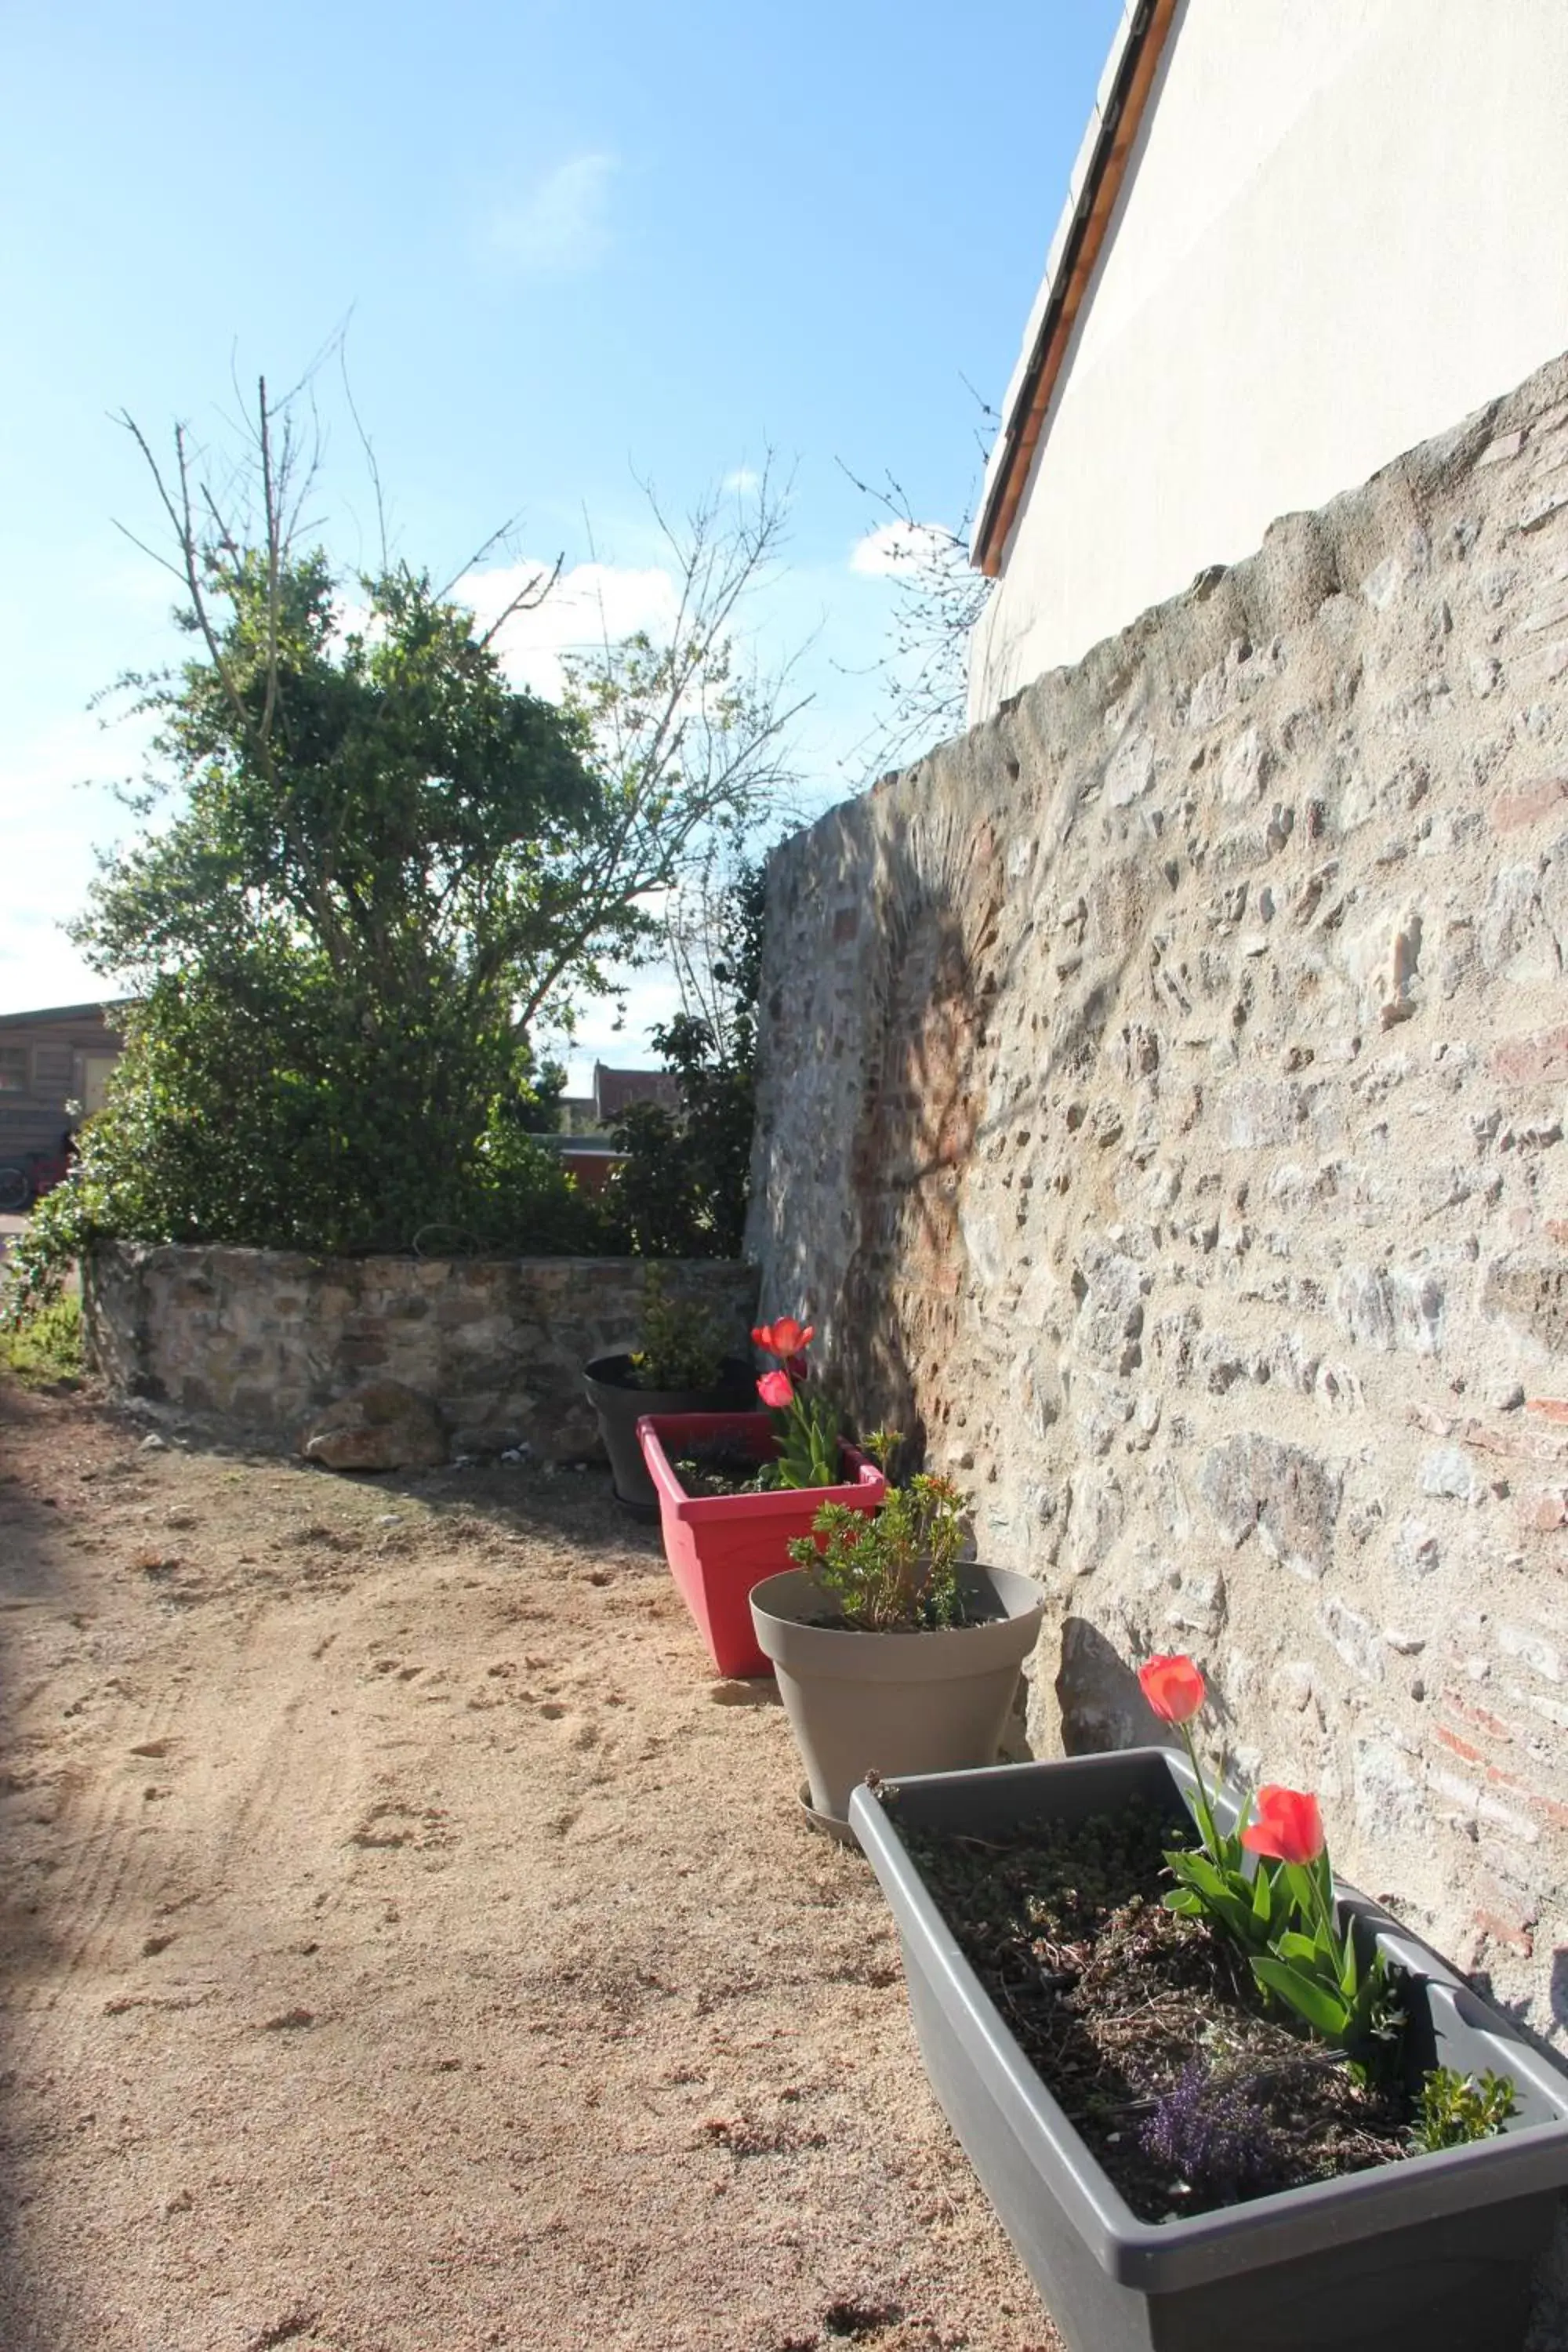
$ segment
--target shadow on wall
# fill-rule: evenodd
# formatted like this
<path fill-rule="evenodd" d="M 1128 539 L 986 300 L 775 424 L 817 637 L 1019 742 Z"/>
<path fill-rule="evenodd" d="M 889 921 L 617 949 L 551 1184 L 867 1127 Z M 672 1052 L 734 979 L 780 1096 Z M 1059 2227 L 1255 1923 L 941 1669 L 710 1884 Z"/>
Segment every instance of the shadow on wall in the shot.
<path fill-rule="evenodd" d="M 863 1084 L 849 1160 L 856 1236 L 842 1284 L 848 1401 L 865 1426 L 881 1420 L 935 1447 L 959 1470 L 988 1448 L 989 1425 L 964 1390 L 962 1363 L 977 1341 L 973 1310 L 1007 1317 L 1022 1278 L 995 1216 L 966 1229 L 964 1191 L 974 1164 L 1017 1138 L 1029 1186 L 1039 1177 L 1062 1195 L 1058 1218 L 1047 1213 L 1046 1245 L 1076 1244 L 1084 1202 L 1067 1190 L 1084 1087 L 1123 1005 L 1129 975 L 1147 960 L 1165 887 L 1132 856 L 1105 859 L 1089 899 L 1078 902 L 1069 955 L 1048 980 L 1038 937 L 1038 903 L 1051 895 L 1058 851 L 1089 813 L 1102 781 L 1095 764 L 1068 778 L 1056 751 L 1023 732 L 998 727 L 963 749 L 970 765 L 961 790 L 942 789 L 923 762 L 868 803 L 867 898 L 878 951 L 860 979 Z M 1127 1031 L 1135 1086 L 1152 1087 L 1158 1049 L 1145 1027 Z M 1012 1074 L 990 1101 L 990 1074 L 998 1062 Z M 1127 673 L 1108 681 L 1125 692 Z"/>
<path fill-rule="evenodd" d="M 1063 1748 L 1068 1756 L 1158 1745 L 1182 1753 L 1180 1734 L 1153 1714 L 1143 1696 L 1135 1667 L 1142 1659 L 1129 1664 L 1092 1622 L 1070 1615 L 1062 1621 L 1058 1669 L 1053 1685 L 1059 1706 Z M 1211 1685 L 1207 1689 L 1203 1717 L 1193 1726 L 1205 1776 L 1218 1774 L 1222 1784 L 1238 1800 L 1246 1791 L 1232 1769 L 1222 1769 L 1232 1719 L 1222 1691 Z"/>
<path fill-rule="evenodd" d="M 1568 2028 L 1568 1947 L 1554 1948 L 1552 1955 L 1550 1988 L 1550 1997 L 1552 2018 L 1559 2027 Z"/>
<path fill-rule="evenodd" d="M 997 952 L 1002 891 L 994 827 L 988 822 L 962 827 L 935 811 L 887 825 L 878 845 L 872 894 L 881 953 L 867 1013 L 867 1082 L 852 1146 L 851 1177 L 858 1235 L 846 1271 L 842 1301 L 848 1402 L 861 1426 L 897 1426 L 922 1454 L 940 1433 L 951 1439 L 964 1410 L 942 1379 L 958 1334 L 968 1260 L 961 1214 L 963 1179 L 982 1130 L 985 1105 L 980 1064 L 989 1011 L 1007 979 Z"/>
<path fill-rule="evenodd" d="M 1179 1746 L 1180 1742 L 1149 1708 L 1135 1673 L 1102 1633 L 1088 1620 L 1070 1616 L 1062 1621 L 1059 1664 L 1054 1685 L 1059 1707 L 1063 1748 L 1070 1756 L 1152 1745 Z"/>

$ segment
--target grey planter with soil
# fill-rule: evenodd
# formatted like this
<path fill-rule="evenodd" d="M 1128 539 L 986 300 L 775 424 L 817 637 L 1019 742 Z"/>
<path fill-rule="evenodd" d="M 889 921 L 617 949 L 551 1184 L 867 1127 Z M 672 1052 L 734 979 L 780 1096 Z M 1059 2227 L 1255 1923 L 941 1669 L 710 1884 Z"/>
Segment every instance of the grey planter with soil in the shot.
<path fill-rule="evenodd" d="M 780 1693 L 805 1769 L 810 1810 L 826 1827 L 846 1825 L 850 1790 L 871 1770 L 885 1775 L 935 1772 L 994 1762 L 1016 1692 L 1019 1673 L 1037 1637 L 1046 1599 L 1037 1585 L 1016 1573 L 971 1566 L 960 1570 L 970 1610 L 983 1621 L 938 1630 L 863 1632 L 830 1622 L 831 1606 L 808 1571 L 793 1570 L 759 1582 L 750 1596 L 758 1644 L 773 1664 Z"/>
<path fill-rule="evenodd" d="M 931 2086 L 1071 2352 L 1215 2352 L 1233 2346 L 1287 2352 L 1519 2352 L 1527 2328 L 1532 2263 L 1549 2241 L 1568 2173 L 1568 2075 L 1386 1912 L 1344 1888 L 1339 1892 L 1411 1981 L 1407 2051 L 1413 2075 L 1436 2063 L 1479 2074 L 1489 2067 L 1514 2079 L 1521 2113 L 1501 2137 L 1286 2191 L 1192 2218 L 1148 2223 L 1136 2218 L 1035 2070 L 947 1927 L 900 1835 L 900 1826 L 997 1838 L 1031 1821 L 1083 1822 L 1142 1801 L 1185 1826 L 1182 1765 L 1161 1748 L 902 1780 L 894 1793 L 857 1789 L 849 1816 L 899 1925 L 913 2022 Z"/>
<path fill-rule="evenodd" d="M 706 1391 L 662 1391 L 637 1385 L 629 1352 L 595 1358 L 583 1373 L 584 1391 L 595 1412 L 610 1464 L 616 1498 L 635 1517 L 653 1521 L 659 1517 L 658 1496 L 645 1465 L 637 1426 L 644 1416 L 728 1412 L 755 1408 L 754 1380 L 750 1363 L 740 1358 L 727 1359 L 720 1388 Z"/>

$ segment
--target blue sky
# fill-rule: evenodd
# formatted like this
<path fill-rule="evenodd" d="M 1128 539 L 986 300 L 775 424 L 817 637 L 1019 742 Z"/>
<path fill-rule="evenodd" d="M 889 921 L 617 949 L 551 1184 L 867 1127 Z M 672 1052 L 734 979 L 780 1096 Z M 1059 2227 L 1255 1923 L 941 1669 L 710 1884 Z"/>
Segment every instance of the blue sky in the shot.
<path fill-rule="evenodd" d="M 122 821 L 102 783 L 136 767 L 135 739 L 87 715 L 88 699 L 122 667 L 157 661 L 174 645 L 163 578 L 113 527 L 153 530 L 148 487 L 113 412 L 125 407 L 155 434 L 178 415 L 216 436 L 237 378 L 290 379 L 348 315 L 347 364 L 387 490 L 399 551 L 446 577 L 510 512 L 525 553 L 612 564 L 630 618 L 658 556 L 638 477 L 678 509 L 772 446 L 795 473 L 789 568 L 756 616 L 766 651 L 815 633 L 802 752 L 816 798 L 847 790 L 877 697 L 890 591 L 854 553 L 877 520 L 839 469 L 896 474 L 921 515 L 956 523 L 975 486 L 980 415 L 964 378 L 994 404 L 1006 382 L 1118 14 L 1117 0 L 1002 0 L 986 11 L 861 0 L 746 7 L 689 0 L 658 10 L 621 0 L 458 0 L 447 7 L 284 0 L 264 12 L 151 0 L 45 10 L 0 0 L 0 1011 L 93 995 L 98 987 L 58 929 Z M 331 436 L 323 494 L 333 550 L 349 562 L 369 549 L 370 503 L 351 430 L 323 378 Z M 581 1045 L 632 1059 L 638 1029 L 615 1039 L 590 1015 Z"/>

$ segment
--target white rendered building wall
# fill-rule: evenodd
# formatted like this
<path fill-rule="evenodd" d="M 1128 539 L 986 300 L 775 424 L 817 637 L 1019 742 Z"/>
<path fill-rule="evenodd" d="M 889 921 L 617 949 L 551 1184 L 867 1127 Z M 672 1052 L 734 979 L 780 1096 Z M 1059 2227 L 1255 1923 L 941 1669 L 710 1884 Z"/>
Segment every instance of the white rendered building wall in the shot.
<path fill-rule="evenodd" d="M 971 642 L 970 721 L 979 721 L 1031 677 L 1072 660 L 1210 565 L 1241 558 L 1279 513 L 1315 507 L 1568 349 L 1568 0 L 1184 0 L 1087 303 L 1080 313 L 988 610 Z"/>

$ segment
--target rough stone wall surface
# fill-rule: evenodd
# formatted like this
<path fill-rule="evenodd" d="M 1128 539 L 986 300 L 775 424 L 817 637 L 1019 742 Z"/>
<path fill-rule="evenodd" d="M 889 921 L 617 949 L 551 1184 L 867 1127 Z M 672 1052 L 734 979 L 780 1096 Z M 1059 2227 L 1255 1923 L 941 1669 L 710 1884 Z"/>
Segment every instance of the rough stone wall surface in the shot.
<path fill-rule="evenodd" d="M 582 1392 L 580 1372 L 594 1356 L 636 1345 L 646 1264 L 636 1259 L 417 1260 L 396 1256 L 333 1261 L 259 1250 L 111 1245 L 97 1251 L 84 1286 L 91 1351 L 110 1387 L 293 1444 L 314 1412 L 371 1377 L 393 1377 L 431 1399 L 444 1414 L 456 1452 L 492 1452 L 524 1444 L 547 1459 L 577 1459 L 600 1453 L 595 1419 Z M 705 1297 L 743 1346 L 756 1296 L 757 1272 L 741 1262 L 687 1263 L 666 1266 L 673 1296 Z"/>
<path fill-rule="evenodd" d="M 1551 2031 L 1568 2022 L 1568 360 L 1321 511 L 1279 521 L 1258 551 L 1029 688 L 989 722 L 794 838 L 772 862 L 752 1234 L 766 1312 L 809 1310 L 857 1409 L 917 1432 L 975 1496 L 982 1557 L 1039 1577 L 1052 1599 L 1030 1701 L 1037 1753 L 1152 1737 L 1131 1670 L 1150 1651 L 1190 1650 L 1208 1667 L 1233 1765 L 1321 1793 L 1339 1864 Z"/>

